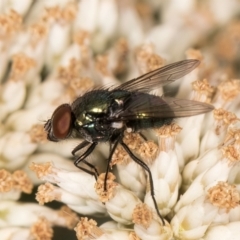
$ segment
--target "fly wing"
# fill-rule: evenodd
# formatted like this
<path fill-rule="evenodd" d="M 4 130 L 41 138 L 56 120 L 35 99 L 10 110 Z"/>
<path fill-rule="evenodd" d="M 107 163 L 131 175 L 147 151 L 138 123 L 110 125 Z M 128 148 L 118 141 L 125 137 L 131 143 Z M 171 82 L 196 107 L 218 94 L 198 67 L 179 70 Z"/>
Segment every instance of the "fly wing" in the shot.
<path fill-rule="evenodd" d="M 128 100 L 125 105 L 124 110 L 117 116 L 122 120 L 126 120 L 124 121 L 138 119 L 163 118 L 186 117 L 202 114 L 211 111 L 214 107 L 208 104 L 196 101 L 181 99 L 172 98 L 166 97 L 160 97 L 152 95 L 141 93 L 134 93 Z"/>
<path fill-rule="evenodd" d="M 173 82 L 178 79 L 184 76 L 190 72 L 197 67 L 200 63 L 200 61 L 195 59 L 188 59 L 190 60 L 185 60 L 181 61 L 171 64 L 165 66 L 158 69 L 154 70 L 139 77 L 126 82 L 115 88 L 115 90 L 137 91 L 142 92 L 148 92 L 154 89 L 168 84 Z"/>

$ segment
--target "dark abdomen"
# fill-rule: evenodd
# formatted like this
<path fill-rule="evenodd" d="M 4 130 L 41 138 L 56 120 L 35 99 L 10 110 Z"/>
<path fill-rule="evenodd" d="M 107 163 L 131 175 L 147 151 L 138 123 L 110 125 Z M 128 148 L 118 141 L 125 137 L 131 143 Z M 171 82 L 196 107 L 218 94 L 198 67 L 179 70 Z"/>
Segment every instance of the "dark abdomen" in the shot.
<path fill-rule="evenodd" d="M 133 132 L 150 128 L 158 128 L 166 124 L 170 124 L 172 122 L 173 118 L 159 119 L 155 118 L 151 118 L 149 119 L 138 119 L 130 121 L 129 120 L 126 124 L 127 128 L 129 128 L 133 129 Z"/>

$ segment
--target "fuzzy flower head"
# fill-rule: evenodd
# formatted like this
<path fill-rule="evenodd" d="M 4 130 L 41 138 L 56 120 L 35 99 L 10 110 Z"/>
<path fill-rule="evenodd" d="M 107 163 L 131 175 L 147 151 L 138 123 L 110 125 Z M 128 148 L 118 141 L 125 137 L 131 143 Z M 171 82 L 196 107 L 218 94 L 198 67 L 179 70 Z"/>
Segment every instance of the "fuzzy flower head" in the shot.
<path fill-rule="evenodd" d="M 237 190 L 235 185 L 231 185 L 225 182 L 218 182 L 218 184 L 216 186 L 212 187 L 208 190 L 208 198 L 211 203 L 215 206 L 217 207 L 226 209 L 228 211 L 233 208 L 239 205 L 240 203 L 240 196 Z"/>
<path fill-rule="evenodd" d="M 211 240 L 240 239 L 239 194 L 240 127 L 239 122 L 240 86 L 238 76 L 240 29 L 239 13 L 240 2 L 235 0 L 222 0 L 220 5 L 216 0 L 190 1 L 150 1 L 80 0 L 38 1 L 27 0 L 23 1 L 0 1 L 0 193 L 0 239 L 53 239 L 58 226 L 69 229 L 79 239 L 113 240 L 118 239 L 151 240 L 168 239 L 189 240 L 198 239 Z M 43 125 L 57 107 L 65 103 L 71 108 L 69 127 L 74 129 L 71 136 L 56 142 L 49 141 Z M 185 60 L 196 64 L 190 73 L 182 67 L 178 73 L 167 64 Z M 195 115 L 199 106 L 207 109 L 203 114 Z M 75 121 L 82 121 L 81 117 L 89 123 L 77 127 Z M 77 114 L 73 113 L 72 103 L 77 99 Z M 155 100 L 168 106 L 165 111 L 161 105 L 155 105 Z M 82 133 L 83 129 L 89 130 L 89 139 Z M 106 135 L 107 142 L 98 139 L 99 135 Z M 171 72 L 163 76 L 161 67 Z M 132 79 L 132 84 L 116 88 Z M 148 75 L 152 71 L 160 71 L 159 75 Z M 92 97 L 81 102 L 90 91 Z M 133 101 L 138 94 L 145 97 Z M 56 201 L 65 206 L 60 208 Z M 158 112 L 164 113 L 160 119 Z M 147 80 L 142 82 L 141 75 Z M 26 203 L 25 193 L 29 197 Z M 149 110 L 154 114 L 148 115 Z"/>

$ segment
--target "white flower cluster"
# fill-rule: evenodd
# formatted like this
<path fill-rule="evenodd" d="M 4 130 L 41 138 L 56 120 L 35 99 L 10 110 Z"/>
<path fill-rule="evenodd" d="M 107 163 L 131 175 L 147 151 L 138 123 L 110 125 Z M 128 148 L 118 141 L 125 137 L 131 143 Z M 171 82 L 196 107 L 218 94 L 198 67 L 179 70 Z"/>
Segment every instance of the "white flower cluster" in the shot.
<path fill-rule="evenodd" d="M 35 239 L 47 240 L 54 238 L 53 226 L 59 226 L 75 230 L 77 239 L 113 240 L 117 239 L 168 240 L 231 240 L 240 239 L 240 166 L 240 128 L 239 119 L 240 91 L 239 68 L 240 21 L 235 18 L 240 12 L 240 0 L 180 0 L 161 1 L 157 0 L 43 0 L 39 1 L 27 0 L 0 0 L 0 201 L 0 240 Z M 105 177 L 109 149 L 108 144 L 100 144 L 87 161 L 96 167 L 100 175 L 96 181 L 94 177 L 76 168 L 73 163 L 72 150 L 82 139 L 70 139 L 57 143 L 48 141 L 43 125 L 61 103 L 70 103 L 79 96 L 99 85 L 110 87 L 183 58 L 200 60 L 201 64 L 189 74 L 164 89 L 155 89 L 153 94 L 161 96 L 169 93 L 173 96 L 212 104 L 216 108 L 210 113 L 178 119 L 166 126 L 156 129 L 145 130 L 143 134 L 126 132 L 123 140 L 130 150 L 148 166 L 152 175 L 156 204 L 164 220 L 164 224 L 157 214 L 152 197 L 149 175 L 141 166 L 136 164 L 121 146 L 116 147 L 110 167 L 114 170 Z M 21 193 L 31 194 L 34 186 L 38 186 L 35 202 L 29 203 L 21 199 Z M 55 200 L 67 205 L 58 210 L 41 205 Z M 80 218 L 77 214 L 85 216 Z"/>

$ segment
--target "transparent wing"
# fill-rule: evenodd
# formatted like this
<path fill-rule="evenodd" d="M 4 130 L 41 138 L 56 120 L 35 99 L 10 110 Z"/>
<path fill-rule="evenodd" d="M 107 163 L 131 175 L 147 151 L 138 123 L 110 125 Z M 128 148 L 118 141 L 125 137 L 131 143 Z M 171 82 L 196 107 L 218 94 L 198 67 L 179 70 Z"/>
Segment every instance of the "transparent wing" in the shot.
<path fill-rule="evenodd" d="M 145 74 L 139 77 L 126 82 L 115 88 L 115 90 L 137 91 L 144 92 L 148 92 L 156 88 L 158 88 L 165 85 L 170 83 L 182 77 L 190 72 L 197 67 L 200 63 L 200 61 L 195 59 L 188 59 L 190 60 L 185 60 L 170 64 Z"/>
<path fill-rule="evenodd" d="M 125 109 L 117 116 L 122 120 L 147 119 L 154 118 L 166 118 L 183 117 L 187 117 L 202 114 L 210 111 L 215 108 L 211 105 L 196 101 L 166 97 L 160 97 L 143 93 L 136 93 L 129 98 L 125 105 Z"/>

